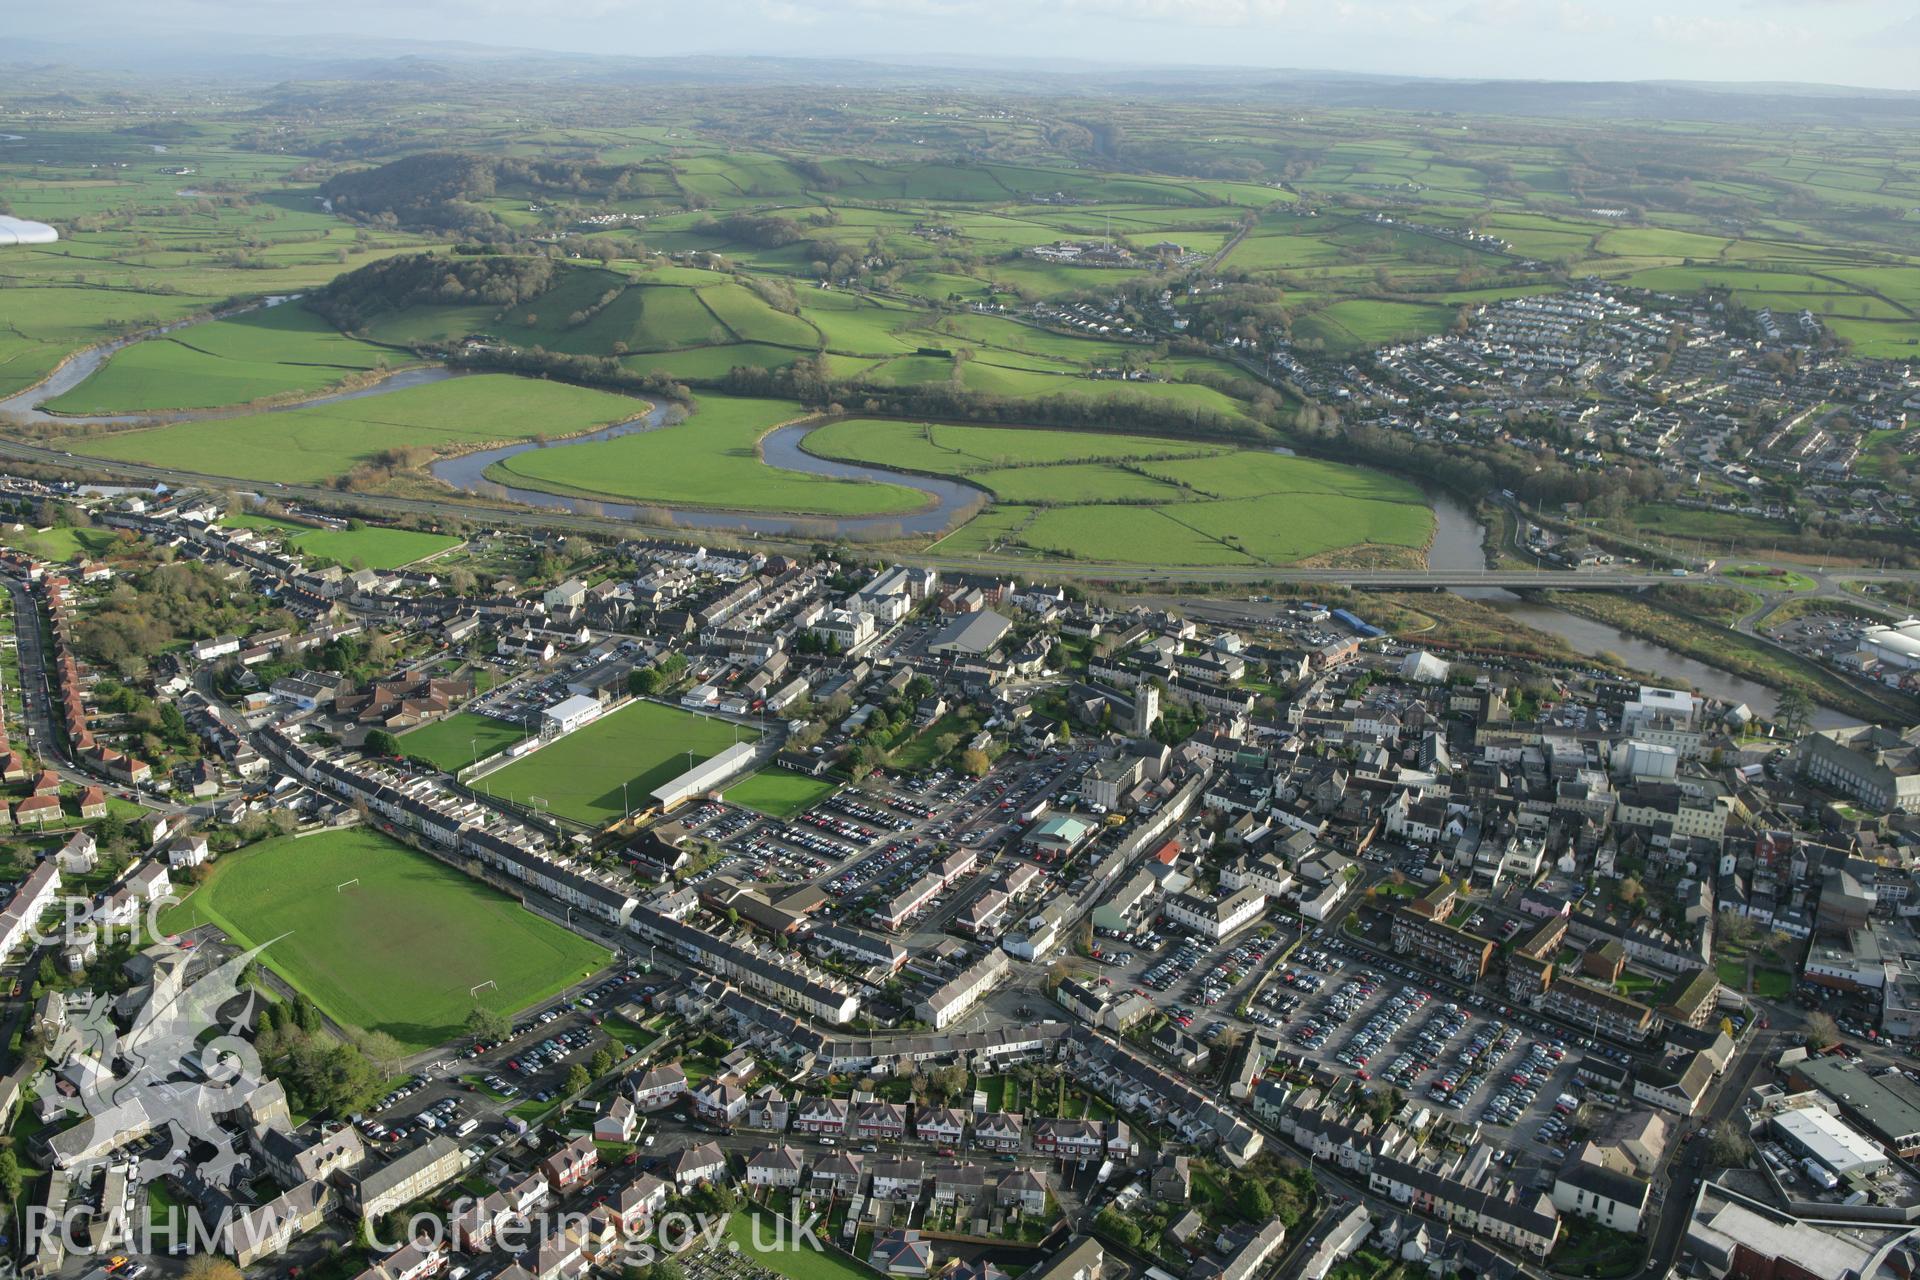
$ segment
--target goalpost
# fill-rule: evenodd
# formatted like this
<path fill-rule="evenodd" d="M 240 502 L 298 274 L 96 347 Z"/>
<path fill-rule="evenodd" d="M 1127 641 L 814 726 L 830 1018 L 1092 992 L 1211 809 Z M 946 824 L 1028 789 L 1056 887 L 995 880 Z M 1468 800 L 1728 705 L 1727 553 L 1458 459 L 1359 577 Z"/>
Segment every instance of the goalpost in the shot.
<path fill-rule="evenodd" d="M 470 990 L 470 997 L 477 997 L 480 992 L 488 988 L 493 988 L 497 990 L 497 983 L 493 980 L 489 979 L 474 985 Z"/>
<path fill-rule="evenodd" d="M 336 893 L 343 892 L 345 888 L 359 886 L 360 880 L 357 876 L 346 881 L 336 885 Z"/>

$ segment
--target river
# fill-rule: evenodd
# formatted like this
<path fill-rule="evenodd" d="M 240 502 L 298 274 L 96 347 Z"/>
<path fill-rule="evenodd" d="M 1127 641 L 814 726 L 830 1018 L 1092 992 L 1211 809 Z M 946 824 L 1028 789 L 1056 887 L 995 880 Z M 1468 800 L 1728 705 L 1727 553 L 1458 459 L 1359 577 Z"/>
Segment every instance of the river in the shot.
<path fill-rule="evenodd" d="M 1778 699 L 1772 689 L 1603 623 L 1497 589 L 1461 591 L 1462 596 L 1483 600 L 1521 624 L 1563 638 L 1575 651 L 1590 657 L 1609 652 L 1630 666 L 1664 681 L 1683 682 L 1694 690 L 1732 703 L 1743 703 L 1765 717 L 1774 714 Z M 1488 567 L 1484 543 L 1485 531 L 1472 512 L 1450 494 L 1431 490 L 1437 529 L 1428 557 L 1428 567 L 1443 570 L 1484 570 Z M 1857 723 L 1857 719 L 1830 707 L 1816 705 L 1812 718 L 1813 726 L 1822 728 Z"/>
<path fill-rule="evenodd" d="M 209 409 L 151 413 L 113 414 L 87 416 L 47 413 L 41 406 L 75 388 L 100 369 L 112 355 L 132 344 L 205 322 L 192 318 L 153 328 L 77 352 L 39 384 L 0 400 L 0 411 L 26 422 L 75 425 L 113 425 L 160 424 L 266 412 L 286 412 L 382 394 L 469 375 L 474 371 L 449 369 L 441 366 L 418 366 L 400 370 L 353 389 L 329 393 L 259 408 Z M 217 313 L 212 319 L 222 319 L 281 304 L 299 295 L 272 295 L 259 302 Z"/>
<path fill-rule="evenodd" d="M 576 498 L 507 484 L 488 478 L 484 472 L 495 462 L 541 447 L 560 448 L 663 428 L 668 407 L 656 404 L 645 417 L 545 446 L 530 441 L 461 455 L 430 464 L 431 475 L 456 489 L 498 499 L 507 499 L 542 508 L 603 513 L 614 518 L 632 519 L 651 514 L 666 514 L 675 527 L 746 531 L 774 535 L 807 534 L 815 528 L 837 534 L 856 534 L 878 530 L 927 535 L 944 530 L 958 511 L 982 497 L 980 491 L 961 482 L 914 475 L 818 457 L 802 450 L 801 443 L 815 425 L 801 422 L 777 428 L 760 440 L 760 453 L 767 464 L 781 469 L 843 479 L 871 481 L 916 489 L 928 497 L 928 505 L 909 513 L 860 517 L 781 515 Z"/>
<path fill-rule="evenodd" d="M 641 418 L 555 443 L 523 442 L 446 458 L 429 466 L 435 478 L 460 491 L 540 508 L 602 514 L 622 520 L 664 514 L 674 527 L 740 531 L 773 535 L 856 534 L 876 531 L 931 535 L 945 530 L 961 510 L 982 499 L 981 491 L 960 481 L 914 475 L 814 456 L 801 447 L 814 424 L 801 423 L 780 427 L 761 439 L 760 452 L 768 465 L 809 474 L 911 487 L 928 496 L 926 506 L 906 514 L 860 517 L 781 515 L 576 498 L 500 483 L 484 475 L 491 464 L 535 448 L 568 447 L 666 427 L 667 406 L 654 402 Z M 1516 621 L 1562 638 L 1577 652 L 1590 657 L 1606 652 L 1662 680 L 1683 681 L 1697 691 L 1771 715 L 1777 706 L 1773 690 L 1607 625 L 1495 589 L 1461 592 L 1488 602 Z M 0 410 L 31 421 L 112 424 L 173 421 L 221 416 L 210 412 L 72 417 L 44 413 L 39 406 L 75 387 L 125 345 L 200 322 L 184 320 L 78 352 L 41 384 L 0 402 Z M 1449 493 L 1429 490 L 1437 523 L 1426 564 L 1438 570 L 1486 570 L 1485 531 L 1472 512 Z M 265 412 L 280 412 L 378 395 L 467 375 L 470 371 L 430 366 L 402 370 L 365 386 L 272 407 Z M 1854 718 L 1820 705 L 1812 717 L 1817 728 L 1852 723 Z M 255 305 L 270 306 L 289 300 L 278 295 Z"/>

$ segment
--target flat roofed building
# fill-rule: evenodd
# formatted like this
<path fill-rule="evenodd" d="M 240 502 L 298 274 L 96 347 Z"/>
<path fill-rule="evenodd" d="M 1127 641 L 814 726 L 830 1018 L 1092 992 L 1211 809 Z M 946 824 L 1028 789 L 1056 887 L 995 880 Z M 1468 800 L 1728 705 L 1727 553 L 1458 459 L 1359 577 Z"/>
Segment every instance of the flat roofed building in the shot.
<path fill-rule="evenodd" d="M 934 633 L 926 642 L 927 652 L 934 655 L 957 657 L 980 657 L 992 652 L 1011 628 L 1011 620 L 990 610 L 960 615 Z"/>
<path fill-rule="evenodd" d="M 1839 1106 L 1841 1114 L 1901 1156 L 1910 1157 L 1920 1153 L 1920 1090 L 1896 1071 L 1879 1078 L 1839 1057 L 1809 1058 L 1792 1066 L 1790 1078 L 1796 1087 L 1816 1089 L 1833 1099 Z"/>
<path fill-rule="evenodd" d="M 573 731 L 598 718 L 604 708 L 597 699 L 584 695 L 573 695 L 543 710 L 541 724 L 541 737 L 548 738 L 560 736 Z"/>
<path fill-rule="evenodd" d="M 1839 1178 L 1844 1179 L 1858 1173 L 1867 1173 L 1886 1166 L 1890 1159 L 1879 1147 L 1835 1117 L 1817 1107 L 1802 1107 L 1781 1112 L 1773 1117 L 1772 1124 L 1782 1139 L 1801 1155 L 1812 1158 Z"/>

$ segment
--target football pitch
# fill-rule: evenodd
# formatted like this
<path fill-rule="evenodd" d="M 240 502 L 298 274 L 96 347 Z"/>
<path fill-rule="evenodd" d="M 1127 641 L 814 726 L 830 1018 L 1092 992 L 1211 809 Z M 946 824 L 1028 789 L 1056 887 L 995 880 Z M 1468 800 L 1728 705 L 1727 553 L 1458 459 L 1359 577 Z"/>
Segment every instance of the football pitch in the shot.
<path fill-rule="evenodd" d="M 474 782 L 488 792 L 593 827 L 623 817 L 623 802 L 635 810 L 648 806 L 653 790 L 737 741 L 749 741 L 759 736 L 750 730 L 659 703 L 635 701 Z"/>
<path fill-rule="evenodd" d="M 161 928 L 177 932 L 211 921 L 241 947 L 270 942 L 262 956 L 267 965 L 339 1023 L 389 1033 L 409 1048 L 424 1049 L 457 1036 L 475 1003 L 510 1014 L 555 994 L 607 965 L 611 953 L 531 913 L 510 897 L 369 829 L 346 829 L 309 836 L 274 838 L 225 855 L 214 864 L 211 878 L 162 916 Z M 476 996 L 473 987 L 492 982 Z"/>
<path fill-rule="evenodd" d="M 521 725 L 476 713 L 462 712 L 441 720 L 409 730 L 399 738 L 403 754 L 426 760 L 448 772 L 457 772 L 475 761 L 514 745 L 527 735 Z"/>

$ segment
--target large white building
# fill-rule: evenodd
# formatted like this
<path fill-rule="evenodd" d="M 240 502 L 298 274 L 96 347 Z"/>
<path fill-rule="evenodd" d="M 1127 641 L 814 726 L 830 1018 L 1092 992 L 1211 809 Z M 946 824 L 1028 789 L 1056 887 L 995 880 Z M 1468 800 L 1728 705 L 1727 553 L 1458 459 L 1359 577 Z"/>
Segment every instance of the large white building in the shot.
<path fill-rule="evenodd" d="M 814 635 L 843 652 L 850 651 L 872 639 L 877 633 L 874 617 L 868 613 L 845 609 L 833 609 L 814 621 L 810 628 Z"/>
<path fill-rule="evenodd" d="M 1920 619 L 1909 618 L 1895 625 L 1874 625 L 1866 627 L 1861 634 L 1860 651 L 1888 666 L 1904 669 L 1920 667 Z"/>
<path fill-rule="evenodd" d="M 1225 938 L 1260 917 L 1266 906 L 1266 895 L 1257 888 L 1243 887 L 1219 901 L 1189 893 L 1176 894 L 1167 900 L 1164 913 L 1171 920 L 1188 927 L 1215 941 Z"/>
<path fill-rule="evenodd" d="M 602 704 L 590 696 L 574 695 L 543 710 L 541 721 L 541 736 L 543 740 L 549 740 L 571 732 L 599 718 L 603 709 Z"/>
<path fill-rule="evenodd" d="M 0 246 L 35 245 L 54 243 L 59 239 L 58 230 L 47 224 L 0 214 Z"/>
<path fill-rule="evenodd" d="M 1881 1148 L 1834 1116 L 1819 1108 L 1809 1106 L 1782 1111 L 1772 1119 L 1773 1127 L 1786 1144 L 1798 1154 L 1814 1160 L 1841 1179 L 1860 1173 L 1870 1173 L 1887 1165 L 1890 1159 Z"/>

